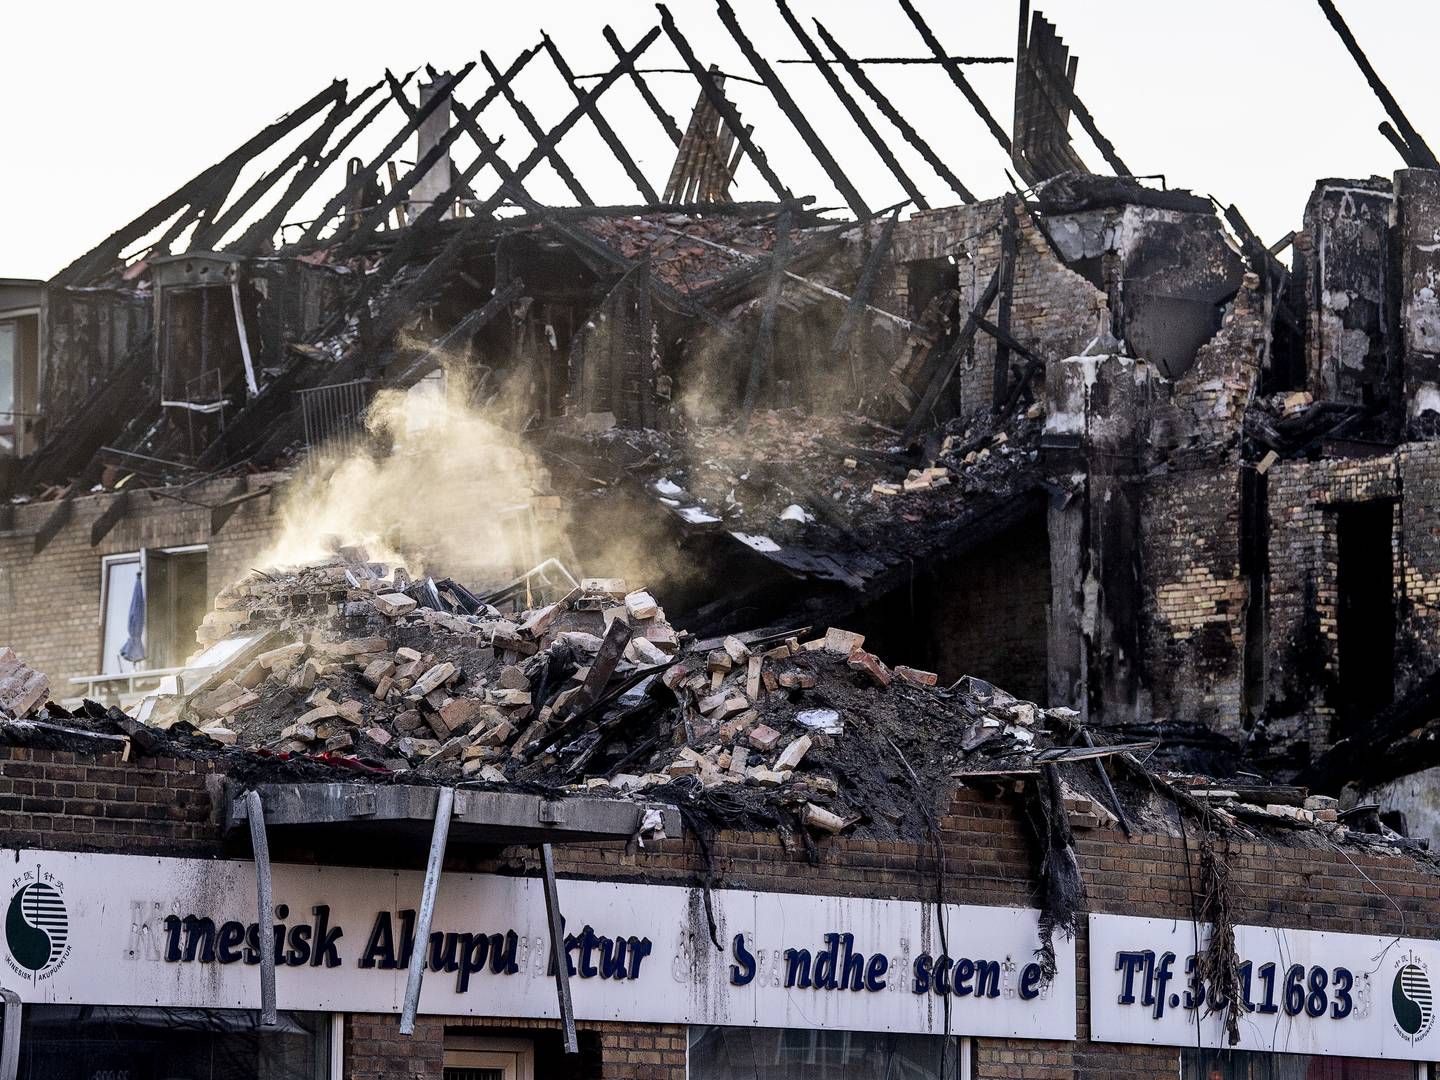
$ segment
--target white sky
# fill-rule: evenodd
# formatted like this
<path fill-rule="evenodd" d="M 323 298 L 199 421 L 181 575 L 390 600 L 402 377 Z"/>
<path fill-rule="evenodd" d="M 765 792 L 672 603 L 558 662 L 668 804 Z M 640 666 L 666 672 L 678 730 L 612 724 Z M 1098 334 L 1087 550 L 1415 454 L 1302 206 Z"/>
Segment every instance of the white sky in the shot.
<path fill-rule="evenodd" d="M 367 0 L 254 0 L 229 8 L 166 0 L 137 3 L 19 0 L 6 9 L 6 62 L 0 68 L 6 139 L 0 181 L 0 277 L 46 277 L 335 78 L 348 78 L 354 94 L 389 68 L 401 73 L 425 62 L 455 70 L 485 49 L 501 70 L 547 29 L 578 73 L 605 71 L 614 60 L 599 31 L 608 21 L 628 47 L 659 19 L 646 0 L 541 0 L 526 4 L 441 0 L 406 6 Z M 1080 59 L 1076 89 L 1135 173 L 1163 172 L 1170 183 L 1236 203 L 1267 242 L 1298 226 L 1305 198 L 1317 177 L 1389 174 L 1401 163 L 1375 128 L 1384 112 L 1312 0 L 1047 0 L 1038 4 Z M 1440 4 L 1433 0 L 1338 0 L 1350 26 L 1416 126 L 1440 150 L 1440 104 L 1427 55 L 1440 35 Z M 974 112 L 937 67 L 871 67 L 871 75 L 967 185 L 982 198 L 1006 191 L 1005 158 Z M 776 68 L 873 209 L 904 196 L 814 70 L 786 64 Z M 852 55 L 924 55 L 925 45 L 893 0 L 791 0 L 806 28 L 818 16 Z M 727 88 L 778 172 L 792 189 L 833 207 L 843 204 L 764 88 L 733 82 Z M 951 54 L 1014 55 L 1016 5 L 996 0 L 916 0 L 918 6 Z M 657 190 L 663 188 L 674 150 L 632 87 L 622 80 L 599 103 Z M 586 122 L 579 124 L 559 148 L 599 204 L 637 202 L 639 196 Z M 707 0 L 675 0 L 670 7 L 701 60 L 743 75 L 751 72 Z M 546 128 L 560 120 L 575 101 L 543 53 L 525 70 L 516 87 Z M 732 0 L 746 32 L 769 60 L 804 55 L 769 0 Z M 1010 129 L 1012 65 L 966 68 L 1001 125 Z M 954 201 L 938 179 L 866 102 L 867 111 L 935 206 Z M 513 165 L 532 144 L 502 100 L 480 116 Z M 686 75 L 654 75 L 649 83 L 683 129 L 697 85 Z M 354 152 L 373 155 L 402 122 L 392 105 Z M 573 202 L 544 165 L 528 181 L 537 198 Z M 663 36 L 640 61 L 643 67 L 677 67 L 679 59 Z M 763 179 L 749 167 L 741 170 L 737 197 L 769 198 Z M 456 92 L 472 104 L 489 83 L 479 66 Z M 1077 148 L 1101 172 L 1104 163 L 1072 121 Z M 339 174 L 317 186 L 326 198 L 339 187 Z M 482 194 L 494 186 L 487 169 L 475 182 Z M 319 210 L 319 193 L 291 216 Z M 413 160 L 413 140 L 399 156 Z"/>

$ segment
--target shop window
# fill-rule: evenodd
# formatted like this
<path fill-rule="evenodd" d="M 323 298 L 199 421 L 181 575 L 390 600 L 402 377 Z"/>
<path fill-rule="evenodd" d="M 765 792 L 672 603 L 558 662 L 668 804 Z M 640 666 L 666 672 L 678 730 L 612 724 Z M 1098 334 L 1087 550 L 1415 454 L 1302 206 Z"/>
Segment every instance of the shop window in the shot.
<path fill-rule="evenodd" d="M 1432 1074 L 1429 1066 L 1412 1062 L 1371 1059 L 1281 1054 L 1241 1051 L 1184 1049 L 1181 1058 L 1181 1080 L 1428 1080 Z"/>
<path fill-rule="evenodd" d="M 446 1037 L 443 1073 L 444 1080 L 534 1080 L 534 1045 L 526 1040 L 461 1037 Z"/>
<path fill-rule="evenodd" d="M 969 1042 L 955 1037 L 879 1032 L 854 1032 L 818 1029 L 773 1029 L 738 1027 L 690 1027 L 688 1047 L 688 1080 L 970 1080 Z"/>
<path fill-rule="evenodd" d="M 115 675 L 141 670 L 180 667 L 197 648 L 195 633 L 209 606 L 207 551 L 203 546 L 147 550 L 105 557 L 102 561 L 101 644 L 100 674 Z"/>
<path fill-rule="evenodd" d="M 0 455 L 22 457 L 28 455 L 35 447 L 38 424 L 40 367 L 38 314 L 23 314 L 19 316 L 0 318 Z"/>
<path fill-rule="evenodd" d="M 280 1012 L 278 1028 L 260 1028 L 258 1012 L 169 1008 L 37 1005 L 24 1007 L 18 1080 L 246 1080 L 330 1080 L 333 1017 L 324 1013 Z"/>

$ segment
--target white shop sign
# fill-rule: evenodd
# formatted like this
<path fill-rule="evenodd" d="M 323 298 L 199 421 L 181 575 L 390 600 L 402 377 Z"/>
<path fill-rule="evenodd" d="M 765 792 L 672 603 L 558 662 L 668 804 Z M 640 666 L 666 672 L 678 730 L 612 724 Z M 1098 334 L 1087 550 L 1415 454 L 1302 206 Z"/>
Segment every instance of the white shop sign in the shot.
<path fill-rule="evenodd" d="M 681 887 L 560 880 L 575 1014 L 581 1019 L 936 1033 L 944 1031 L 947 1001 L 952 1033 L 1070 1040 L 1076 1031 L 1074 944 L 1056 939 L 1058 976 L 1046 987 L 1034 961 L 1039 913 L 1022 908 L 946 906 L 947 956 L 943 955 L 933 906 L 924 903 L 719 890 L 713 894 L 721 951 L 710 940 L 701 890 Z M 258 1008 L 259 984 L 254 865 L 244 862 L 0 850 L 6 912 L 0 981 L 28 1002 Z M 355 1012 L 399 1012 L 423 878 L 416 872 L 275 865 L 273 893 L 279 922 L 277 992 L 281 1008 Z M 438 891 L 420 1008 L 429 1014 L 556 1017 L 543 890 L 539 879 L 446 873 Z"/>
<path fill-rule="evenodd" d="M 1243 1005 L 1236 1048 L 1280 1053 L 1431 1061 L 1440 1058 L 1440 1034 L 1434 1034 L 1436 981 L 1440 973 L 1440 943 L 1422 940 L 1239 925 L 1235 932 Z M 1219 1048 L 1230 1046 L 1222 1014 L 1213 1008 L 1195 973 L 1195 955 L 1208 945 L 1209 927 L 1186 921 L 1092 914 L 1089 918 L 1091 1029 L 1095 1041 Z"/>

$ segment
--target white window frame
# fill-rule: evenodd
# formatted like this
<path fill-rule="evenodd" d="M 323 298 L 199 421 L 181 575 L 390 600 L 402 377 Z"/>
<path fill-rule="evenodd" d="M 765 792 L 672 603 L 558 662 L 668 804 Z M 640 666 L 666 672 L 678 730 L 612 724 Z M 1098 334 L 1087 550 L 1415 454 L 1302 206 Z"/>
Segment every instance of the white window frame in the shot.
<path fill-rule="evenodd" d="M 444 1045 L 443 1068 L 477 1068 L 502 1070 L 505 1080 L 534 1080 L 534 1044 L 531 1040 L 464 1035 L 466 1036 L 446 1036 Z"/>
<path fill-rule="evenodd" d="M 344 1022 L 346 1014 L 342 1013 L 333 1013 L 330 1017 L 329 1042 L 329 1080 L 346 1080 L 343 1066 Z"/>
<path fill-rule="evenodd" d="M 101 654 L 99 668 L 103 669 L 105 661 L 104 650 L 104 636 L 106 616 L 108 610 L 110 569 L 111 565 L 139 560 L 140 579 L 147 605 L 147 619 L 150 588 L 148 577 L 148 558 L 151 552 L 160 555 L 182 555 L 209 552 L 209 545 L 204 543 L 195 544 L 145 548 L 102 556 L 101 561 L 100 593 L 97 623 L 99 627 L 100 637 L 99 649 Z M 134 671 L 144 671 L 149 667 L 149 660 L 139 662 Z"/>

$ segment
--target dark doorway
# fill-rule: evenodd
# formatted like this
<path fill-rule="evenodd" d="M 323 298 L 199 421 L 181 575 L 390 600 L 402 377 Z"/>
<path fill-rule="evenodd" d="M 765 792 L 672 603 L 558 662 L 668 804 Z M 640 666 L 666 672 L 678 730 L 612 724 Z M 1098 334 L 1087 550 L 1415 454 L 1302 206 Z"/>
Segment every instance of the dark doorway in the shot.
<path fill-rule="evenodd" d="M 1392 541 L 1393 515 L 1390 501 L 1376 501 L 1342 507 L 1337 514 L 1338 569 L 1337 574 L 1337 607 L 1339 718 L 1343 735 L 1352 733 L 1379 710 L 1393 702 L 1395 617 Z"/>

